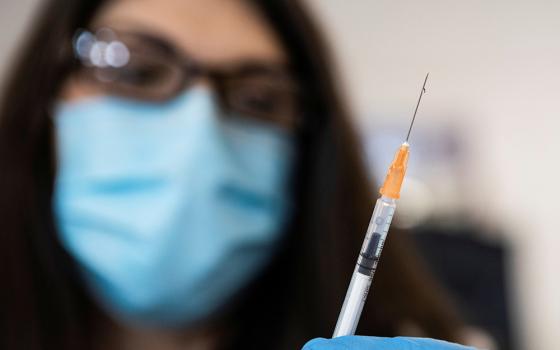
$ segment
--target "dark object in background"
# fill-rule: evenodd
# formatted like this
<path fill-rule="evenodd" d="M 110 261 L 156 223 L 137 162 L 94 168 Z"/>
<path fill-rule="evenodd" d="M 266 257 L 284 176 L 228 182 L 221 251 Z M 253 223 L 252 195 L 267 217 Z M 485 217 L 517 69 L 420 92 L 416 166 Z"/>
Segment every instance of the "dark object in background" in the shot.
<path fill-rule="evenodd" d="M 465 227 L 458 229 L 448 230 L 431 226 L 425 226 L 414 230 L 413 238 L 426 261 L 436 276 L 448 289 L 454 297 L 462 314 L 466 317 L 469 324 L 480 327 L 489 333 L 496 341 L 500 349 L 515 349 L 512 339 L 506 276 L 506 268 L 509 258 L 509 253 L 507 248 L 503 243 L 486 241 L 479 239 L 481 230 L 473 227 Z"/>

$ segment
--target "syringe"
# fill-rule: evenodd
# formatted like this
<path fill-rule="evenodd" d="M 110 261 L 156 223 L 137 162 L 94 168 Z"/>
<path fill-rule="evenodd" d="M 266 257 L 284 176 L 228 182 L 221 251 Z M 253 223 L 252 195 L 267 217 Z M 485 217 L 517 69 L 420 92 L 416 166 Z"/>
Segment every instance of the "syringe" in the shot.
<path fill-rule="evenodd" d="M 396 207 L 396 200 L 400 198 L 400 192 L 406 171 L 409 154 L 409 146 L 408 142 L 421 99 L 425 92 L 425 88 L 429 72 L 424 81 L 405 142 L 400 146 L 388 171 L 383 185 L 380 190 L 381 197 L 377 200 L 356 265 L 347 292 L 332 338 L 354 334 L 375 273 Z"/>

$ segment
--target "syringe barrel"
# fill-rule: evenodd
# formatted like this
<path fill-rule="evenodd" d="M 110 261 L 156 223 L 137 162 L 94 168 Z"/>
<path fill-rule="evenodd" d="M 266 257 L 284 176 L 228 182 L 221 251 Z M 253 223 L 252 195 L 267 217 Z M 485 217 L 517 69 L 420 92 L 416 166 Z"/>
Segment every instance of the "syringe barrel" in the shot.
<path fill-rule="evenodd" d="M 377 200 L 374 211 L 370 220 L 364 241 L 361 249 L 356 268 L 358 272 L 373 277 L 381 254 L 390 225 L 396 209 L 396 199 L 383 196 Z"/>
<path fill-rule="evenodd" d="M 333 334 L 333 338 L 343 336 L 354 334 L 358 324 L 369 290 L 389 229 L 396 207 L 396 199 L 383 196 L 377 200 L 368 228 L 348 290 Z"/>

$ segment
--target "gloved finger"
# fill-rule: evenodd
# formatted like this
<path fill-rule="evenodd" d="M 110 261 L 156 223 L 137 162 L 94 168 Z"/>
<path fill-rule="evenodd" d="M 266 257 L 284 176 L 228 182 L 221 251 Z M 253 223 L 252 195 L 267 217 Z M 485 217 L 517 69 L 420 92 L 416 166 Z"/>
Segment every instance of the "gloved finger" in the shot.
<path fill-rule="evenodd" d="M 312 340 L 307 343 L 302 350 L 476 350 L 473 348 L 451 343 L 444 341 L 425 338 L 416 338 L 402 337 L 390 338 L 376 337 L 354 336 L 346 336 L 332 339 L 318 338 Z"/>

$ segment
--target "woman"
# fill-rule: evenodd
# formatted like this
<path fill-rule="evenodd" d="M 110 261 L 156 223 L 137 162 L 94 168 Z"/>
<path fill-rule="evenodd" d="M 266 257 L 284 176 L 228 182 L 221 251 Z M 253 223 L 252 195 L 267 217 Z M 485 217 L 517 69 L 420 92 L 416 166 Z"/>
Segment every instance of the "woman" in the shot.
<path fill-rule="evenodd" d="M 311 338 L 331 335 L 372 207 L 371 192 L 355 139 L 333 80 L 322 41 L 304 10 L 296 1 L 154 0 L 74 1 L 48 0 L 24 49 L 6 89 L 0 123 L 0 178 L 1 266 L 3 306 L 0 321 L 1 349 L 214 349 L 223 348 L 298 349 Z M 359 330 L 361 334 L 394 336 L 408 323 L 420 329 L 425 336 L 456 340 L 462 323 L 399 233 L 393 231 L 376 278 L 375 297 L 367 306 Z M 416 348 L 455 349 L 455 345 L 426 340 L 349 337 L 336 340 L 313 340 L 306 348 L 395 349 Z"/>

